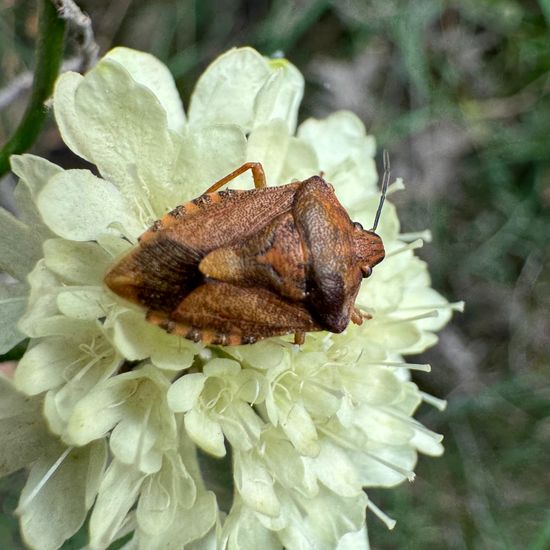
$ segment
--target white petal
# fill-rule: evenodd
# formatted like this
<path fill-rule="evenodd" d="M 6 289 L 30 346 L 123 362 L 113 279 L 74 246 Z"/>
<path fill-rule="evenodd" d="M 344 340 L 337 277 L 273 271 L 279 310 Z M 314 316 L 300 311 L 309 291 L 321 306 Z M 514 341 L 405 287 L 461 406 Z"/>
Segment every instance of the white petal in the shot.
<path fill-rule="evenodd" d="M 44 399 L 43 415 L 47 422 L 48 429 L 53 433 L 61 437 L 66 427 L 66 419 L 62 417 L 55 400 L 56 394 L 55 390 L 51 391 L 48 391 Z"/>
<path fill-rule="evenodd" d="M 120 364 L 120 357 L 116 356 L 112 349 L 106 349 L 102 345 L 101 350 L 101 356 L 96 352 L 95 357 L 82 354 L 79 360 L 74 362 L 63 369 L 65 383 L 59 389 L 48 392 L 45 399 L 44 414 L 52 431 L 63 436 L 68 422 L 72 415 L 75 407 L 82 399 L 90 393 L 97 384 L 109 378 L 115 371 Z M 83 341 L 82 346 L 86 346 Z"/>
<path fill-rule="evenodd" d="M 26 285 L 20 284 L 6 284 L 0 286 L 0 355 L 8 351 L 25 337 L 17 328 L 17 323 L 24 312 L 27 304 L 28 295 L 29 291 Z"/>
<path fill-rule="evenodd" d="M 132 234 L 139 234 L 141 228 L 128 212 L 126 202 L 116 187 L 108 181 L 98 178 L 86 170 L 69 170 L 53 176 L 38 196 L 37 204 L 45 223 L 57 234 L 66 239 L 78 241 L 96 240 L 99 235 L 114 231 L 109 227 L 115 223 L 119 223 Z"/>
<path fill-rule="evenodd" d="M 210 186 L 242 165 L 245 161 L 246 139 L 242 129 L 234 125 L 214 125 L 198 128 L 193 128 L 185 132 L 178 144 L 179 146 L 178 154 L 171 177 L 173 179 L 180 203 L 188 201 L 204 193 Z M 250 178 L 248 174 L 247 185 L 250 189 Z M 235 181 L 229 185 L 235 188 Z M 178 205 L 173 203 L 172 207 Z"/>
<path fill-rule="evenodd" d="M 423 352 L 427 349 L 436 345 L 439 339 L 437 335 L 429 332 L 422 332 L 420 338 L 415 343 L 400 349 L 401 353 L 405 355 L 417 355 Z"/>
<path fill-rule="evenodd" d="M 38 394 L 61 385 L 65 382 L 65 369 L 78 362 L 83 353 L 75 346 L 70 344 L 63 338 L 49 338 L 38 341 L 28 349 L 20 361 L 15 373 L 15 381 L 17 388 L 30 395 Z"/>
<path fill-rule="evenodd" d="M 415 383 L 409 382 L 410 376 L 410 372 L 397 370 L 394 374 L 398 376 L 400 372 L 404 372 L 401 375 L 402 386 L 400 399 L 393 403 L 397 410 L 396 412 L 400 412 L 404 413 L 408 416 L 412 416 L 422 402 L 422 398 Z"/>
<path fill-rule="evenodd" d="M 57 297 L 57 304 L 62 314 L 75 319 L 86 320 L 94 320 L 105 316 L 111 301 L 102 288 L 93 287 L 88 289 L 74 290 L 68 287 L 68 289 L 60 292 Z"/>
<path fill-rule="evenodd" d="M 366 134 L 365 128 L 361 120 L 354 113 L 347 111 L 338 111 L 323 119 L 309 119 L 300 125 L 298 132 L 298 137 L 303 139 L 314 148 L 320 160 L 322 170 L 330 170 L 337 166 L 351 156 L 363 156 L 365 160 L 372 158 L 375 152 L 375 146 L 374 139 Z"/>
<path fill-rule="evenodd" d="M 57 279 L 45 265 L 44 259 L 40 259 L 37 263 L 35 267 L 27 277 L 30 288 L 27 311 L 19 321 L 19 329 L 29 336 L 37 336 L 34 332 L 34 325 L 42 319 L 53 315 L 57 312 L 56 297 L 59 287 L 59 283 Z"/>
<path fill-rule="evenodd" d="M 271 423 L 275 427 L 279 426 L 280 416 L 280 411 L 277 405 L 276 399 L 271 388 L 268 385 L 265 401 L 265 405 L 267 417 Z"/>
<path fill-rule="evenodd" d="M 121 375 L 113 379 L 109 380 L 97 387 L 84 398 L 79 401 L 68 424 L 66 439 L 73 444 L 81 445 L 104 436 L 125 416 L 124 403 L 135 393 L 137 386 L 137 381 L 125 378 L 121 380 Z"/>
<path fill-rule="evenodd" d="M 185 415 L 184 422 L 187 433 L 192 440 L 205 451 L 217 457 L 223 457 L 226 453 L 223 434 L 220 425 L 209 419 L 206 414 L 193 408 Z"/>
<path fill-rule="evenodd" d="M 196 498 L 196 488 L 179 455 L 164 455 L 163 466 L 159 472 L 151 476 L 146 480 L 142 489 L 137 509 L 137 519 L 140 529 L 151 535 L 157 535 L 168 530 L 176 517 L 179 508 L 189 509 L 194 503 Z"/>
<path fill-rule="evenodd" d="M 89 446 L 90 450 L 87 476 L 85 500 L 87 509 L 91 508 L 94 502 L 107 465 L 108 457 L 108 446 L 106 440 L 99 440 Z"/>
<path fill-rule="evenodd" d="M 380 445 L 376 447 L 369 448 L 368 452 L 360 453 L 350 453 L 350 457 L 356 466 L 361 478 L 361 482 L 364 486 L 371 487 L 391 487 L 403 482 L 408 478 L 408 474 L 415 465 L 417 456 L 415 450 L 409 446 L 396 446 Z"/>
<path fill-rule="evenodd" d="M 31 192 L 32 197 L 36 196 L 51 177 L 64 170 L 61 167 L 48 161 L 44 158 L 29 154 L 13 155 L 10 158 L 11 169 L 28 187 Z"/>
<path fill-rule="evenodd" d="M 163 189 L 171 186 L 170 176 L 176 153 L 174 138 L 168 129 L 166 112 L 157 98 L 149 88 L 135 82 L 121 64 L 112 59 L 104 59 L 88 73 L 75 92 L 75 106 L 79 124 L 86 137 L 86 145 L 102 176 L 116 184 L 132 206 L 136 206 L 136 212 L 141 209 L 146 224 L 159 217 L 163 203 Z"/>
<path fill-rule="evenodd" d="M 41 241 L 54 236 L 47 226 L 44 224 L 39 212 L 35 205 L 34 200 L 28 187 L 20 180 L 17 184 L 14 191 L 14 197 L 18 218 L 30 228 L 35 238 Z"/>
<path fill-rule="evenodd" d="M 114 460 L 107 470 L 100 485 L 98 497 L 92 512 L 90 520 L 90 547 L 95 548 L 107 548 L 115 538 L 138 494 L 145 475 L 132 467 L 123 465 Z"/>
<path fill-rule="evenodd" d="M 363 327 L 355 330 L 364 334 L 366 338 L 374 342 L 379 346 L 387 350 L 402 353 L 410 349 L 421 339 L 422 335 L 413 322 L 376 322 L 376 316 L 374 322 L 364 323 Z"/>
<path fill-rule="evenodd" d="M 263 424 L 260 418 L 254 411 L 250 405 L 236 399 L 224 412 L 219 418 L 219 421 L 224 434 L 232 446 L 243 451 L 252 449 L 258 440 Z"/>
<path fill-rule="evenodd" d="M 216 532 L 216 526 L 213 526 L 208 533 L 204 536 L 195 540 L 188 545 L 188 550 L 218 550 L 218 546 Z"/>
<path fill-rule="evenodd" d="M 20 179 L 15 189 L 14 194 L 20 219 L 37 231 L 43 239 L 48 238 L 52 236 L 51 232 L 45 226 L 36 207 L 35 202 L 37 195 L 50 178 L 62 171 L 62 168 L 40 157 L 28 154 L 22 155 L 13 155 L 9 158 L 12 170 Z"/>
<path fill-rule="evenodd" d="M 170 370 L 182 370 L 187 368 L 192 364 L 194 356 L 200 349 L 197 345 L 191 342 L 169 334 L 155 326 L 148 323 L 145 319 L 144 313 L 128 310 L 117 316 L 113 328 L 113 342 L 122 355 L 130 360 L 138 360 L 150 357 L 153 363 L 160 368 Z"/>
<path fill-rule="evenodd" d="M 229 50 L 216 59 L 206 70 L 197 82 L 192 96 L 188 114 L 190 125 L 231 124 L 236 124 L 240 126 L 246 131 L 250 131 L 253 125 L 254 115 L 254 102 L 259 91 L 267 80 L 271 73 L 267 60 L 250 47 Z"/>
<path fill-rule="evenodd" d="M 426 429 L 417 429 L 413 438 L 411 439 L 410 444 L 416 448 L 420 452 L 429 456 L 439 457 L 443 454 L 444 448 L 441 442 L 443 437 Z"/>
<path fill-rule="evenodd" d="M 185 544 L 205 536 L 214 524 L 218 516 L 218 509 L 214 493 L 208 491 L 199 495 L 195 504 L 192 508 L 181 513 L 181 521 L 177 522 L 184 528 L 180 540 Z"/>
<path fill-rule="evenodd" d="M 288 183 L 281 179 L 281 174 L 283 169 L 287 154 L 290 138 L 286 124 L 281 120 L 276 120 L 257 127 L 249 134 L 247 153 L 247 160 L 254 162 L 261 162 L 265 172 L 268 185 L 273 186 Z"/>
<path fill-rule="evenodd" d="M 273 480 L 265 468 L 251 453 L 235 451 L 234 458 L 234 472 L 235 486 L 244 502 L 254 510 L 263 514 L 274 517 L 278 516 L 280 512 L 280 504 L 273 487 Z"/>
<path fill-rule="evenodd" d="M 272 74 L 259 91 L 255 101 L 254 126 L 256 127 L 277 119 L 283 120 L 289 134 L 295 134 L 298 109 L 303 96 L 304 84 L 304 78 L 295 66 L 284 59 L 274 59 L 269 62 Z"/>
<path fill-rule="evenodd" d="M 129 537 L 131 537 L 127 542 L 120 547 L 120 550 L 139 550 L 139 537 L 135 535 L 137 528 L 137 522 L 135 517 L 135 513 L 132 509 L 127 515 L 122 524 L 113 537 L 117 547 L 121 540 L 125 540 Z M 90 545 L 81 550 L 94 550 Z"/>
<path fill-rule="evenodd" d="M 205 376 L 222 378 L 236 376 L 240 373 L 241 367 L 238 362 L 230 359 L 220 358 L 214 358 L 207 363 L 203 368 L 203 372 Z"/>
<path fill-rule="evenodd" d="M 86 130 L 76 113 L 75 100 L 76 90 L 83 81 L 84 77 L 77 73 L 68 71 L 61 74 L 56 82 L 53 99 L 55 118 L 62 137 L 65 144 L 76 154 L 89 162 L 93 162 L 92 156 L 89 150 L 86 138 Z"/>
<path fill-rule="evenodd" d="M 212 528 L 218 518 L 218 510 L 215 495 L 211 492 L 204 492 L 198 496 L 194 506 L 187 510 L 178 507 L 175 520 L 167 531 L 156 535 L 148 535 L 143 532 L 139 532 L 139 550 L 179 550 L 183 548 L 191 550 L 217 550 L 215 545 L 213 549 L 206 540 L 204 545 L 195 546 L 192 542 L 205 537 Z"/>
<path fill-rule="evenodd" d="M 302 123 L 298 130 L 298 136 L 314 148 L 319 162 L 319 166 L 326 174 L 326 179 L 334 184 L 336 193 L 343 205 L 347 208 L 353 207 L 358 201 L 375 193 L 377 178 L 376 168 L 373 157 L 375 152 L 375 142 L 373 136 L 367 136 L 362 122 L 356 115 L 347 111 L 339 111 L 322 120 L 309 119 Z"/>
<path fill-rule="evenodd" d="M 40 236 L 6 210 L 0 207 L 0 269 L 6 272 L 22 282 L 25 281 L 27 275 L 34 267 L 36 263 L 42 256 L 41 247 L 41 240 Z"/>
<path fill-rule="evenodd" d="M 247 402 L 252 405 L 255 405 L 261 403 L 265 400 L 268 384 L 267 380 L 263 373 L 259 373 L 252 369 L 243 369 L 238 373 L 236 382 L 239 389 L 235 396 L 238 400 Z"/>
<path fill-rule="evenodd" d="M 290 363 L 288 350 L 282 346 L 270 340 L 265 340 L 253 345 L 228 347 L 226 352 L 246 364 L 258 369 L 267 370 L 275 369 L 281 365 Z"/>
<path fill-rule="evenodd" d="M 247 550 L 251 549 L 274 550 L 282 550 L 283 548 L 276 535 L 276 533 L 264 527 L 258 519 L 254 512 L 242 504 L 237 506 L 234 504 L 230 514 L 224 523 L 224 534 L 222 535 L 227 542 L 227 550 Z"/>
<path fill-rule="evenodd" d="M 292 443 L 301 455 L 316 457 L 320 450 L 317 438 L 317 432 L 314 424 L 306 409 L 300 403 L 295 403 L 292 407 L 286 419 L 282 420 L 280 424 Z"/>
<path fill-rule="evenodd" d="M 361 484 L 354 466 L 343 450 L 330 442 L 325 440 L 322 444 L 320 454 L 314 459 L 310 459 L 310 463 L 316 473 L 319 480 L 332 491 L 339 495 L 346 497 L 351 497 L 359 495 L 362 491 Z"/>
<path fill-rule="evenodd" d="M 414 434 L 414 430 L 411 424 L 405 419 L 400 418 L 384 409 L 363 404 L 355 409 L 355 424 L 362 429 L 368 438 L 379 443 L 383 443 L 389 445 L 401 445 L 406 444 L 410 441 Z"/>
<path fill-rule="evenodd" d="M 191 373 L 183 376 L 171 385 L 167 394 L 168 404 L 174 412 L 186 412 L 192 409 L 195 405 L 203 388 L 207 378 L 201 373 Z"/>
<path fill-rule="evenodd" d="M 32 398 L 16 389 L 12 380 L 3 375 L 0 378 L 0 419 L 3 420 L 22 414 L 31 414 L 40 410 L 41 406 L 40 400 Z"/>
<path fill-rule="evenodd" d="M 293 179 L 303 180 L 320 173 L 319 164 L 315 151 L 309 144 L 295 137 L 290 137 L 283 167 L 279 179 L 281 184 L 290 183 Z"/>
<path fill-rule="evenodd" d="M 306 384 L 301 393 L 301 397 L 304 405 L 310 415 L 318 420 L 324 418 L 328 418 L 334 415 L 340 407 L 341 397 L 339 393 L 335 395 L 330 389 L 320 388 L 315 384 Z"/>
<path fill-rule="evenodd" d="M 2 443 L 2 451 L 0 461 L 0 476 L 4 476 L 30 464 L 40 457 L 52 443 L 53 439 L 48 431 L 41 413 L 41 400 L 31 398 L 17 391 L 11 381 L 4 377 L 0 376 L 0 439 Z"/>
<path fill-rule="evenodd" d="M 365 523 L 366 494 L 362 493 L 355 497 L 345 498 L 336 495 L 325 489 L 315 498 L 310 500 L 300 499 L 300 512 L 290 509 L 291 524 L 279 533 L 280 537 L 286 548 L 305 548 L 319 550 L 332 550 L 336 548 L 338 542 L 344 534 L 360 529 Z"/>
<path fill-rule="evenodd" d="M 165 404 L 164 397 L 168 383 L 160 373 L 150 365 L 140 369 L 114 377 L 96 385 L 89 393 L 76 404 L 66 430 L 65 440 L 77 445 L 101 437 L 111 429 L 110 446 L 113 453 L 121 463 L 130 464 L 149 474 L 160 470 L 162 459 L 162 449 L 175 446 L 176 430 L 175 420 Z"/>
<path fill-rule="evenodd" d="M 51 336 L 62 336 L 75 342 L 77 342 L 83 338 L 86 339 L 90 336 L 90 332 L 97 336 L 97 324 L 88 320 L 78 320 L 67 317 L 60 314 L 38 320 L 34 325 L 34 330 L 32 336 L 38 337 Z"/>
<path fill-rule="evenodd" d="M 130 74 L 134 80 L 150 89 L 158 99 L 166 112 L 169 127 L 175 130 L 181 130 L 185 123 L 185 116 L 181 100 L 173 78 L 167 67 L 155 57 L 147 53 L 123 47 L 116 47 L 108 52 L 103 59 L 113 59 L 122 65 Z"/>
<path fill-rule="evenodd" d="M 274 473 L 278 482 L 287 489 L 293 489 L 297 491 L 301 494 L 308 497 L 314 497 L 318 490 L 316 477 L 309 463 L 305 466 L 305 462 L 280 430 L 268 429 L 262 435 L 262 446 L 265 442 L 265 453 L 264 457 L 269 470 Z M 306 475 L 310 471 L 312 475 Z"/>
<path fill-rule="evenodd" d="M 256 512 L 254 512 L 255 516 L 264 527 L 272 531 L 278 532 L 284 528 L 288 525 L 288 515 L 287 510 L 283 507 L 280 514 L 276 517 L 267 516 L 267 515 Z"/>
<path fill-rule="evenodd" d="M 128 240 L 122 236 L 118 235 L 110 234 L 105 234 L 98 237 L 97 242 L 105 252 L 111 256 L 111 258 L 117 258 L 128 252 L 132 248 L 132 244 L 128 242 Z"/>
<path fill-rule="evenodd" d="M 46 266 L 63 280 L 84 285 L 102 285 L 103 278 L 108 267 L 113 260 L 97 243 L 67 241 L 63 239 L 50 239 L 44 242 L 44 254 Z"/>
<path fill-rule="evenodd" d="M 340 540 L 336 549 L 337 550 L 369 550 L 369 544 L 366 526 L 356 531 L 350 532 L 344 535 Z"/>
<path fill-rule="evenodd" d="M 400 397 L 401 387 L 402 383 L 389 368 L 377 365 L 367 364 L 358 364 L 342 369 L 342 377 L 344 386 L 354 401 L 359 403 L 363 402 L 373 405 L 386 405 L 394 401 Z"/>
<path fill-rule="evenodd" d="M 95 447 L 104 448 L 103 442 L 82 448 L 74 449 L 67 455 L 49 478 L 47 473 L 63 455 L 63 447 L 58 447 L 46 452 L 33 467 L 19 501 L 20 524 L 23 537 L 29 546 L 46 550 L 59 548 L 64 541 L 76 533 L 85 520 L 90 501 L 87 489 L 88 481 L 96 486 L 98 480 L 89 478 L 91 464 L 97 460 L 91 457 L 99 452 Z M 106 457 L 105 451 L 98 450 L 104 461 Z M 100 473 L 98 468 L 93 467 L 95 477 Z M 44 479 L 45 484 L 40 487 Z"/>

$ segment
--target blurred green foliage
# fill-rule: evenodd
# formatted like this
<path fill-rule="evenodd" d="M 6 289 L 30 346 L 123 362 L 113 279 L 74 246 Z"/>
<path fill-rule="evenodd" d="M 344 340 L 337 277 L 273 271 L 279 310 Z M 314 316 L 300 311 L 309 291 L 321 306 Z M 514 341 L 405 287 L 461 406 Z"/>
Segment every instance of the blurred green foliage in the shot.
<path fill-rule="evenodd" d="M 548 459 L 550 448 L 550 250 L 547 245 L 550 233 L 550 0 L 516 0 L 294 0 L 194 0 L 88 0 L 79 3 L 90 14 L 102 52 L 116 44 L 146 50 L 166 61 L 186 101 L 197 77 L 214 56 L 232 46 L 251 44 L 267 55 L 281 51 L 305 73 L 307 84 L 301 118 L 326 115 L 334 109 L 349 108 L 362 117 L 368 128 L 391 153 L 394 172 L 405 179 L 408 189 L 396 198 L 405 232 L 431 227 L 435 241 L 420 252 L 430 263 L 435 287 L 452 300 L 465 299 L 468 308 L 441 335 L 440 345 L 421 359 L 433 363 L 433 373 L 416 377 L 425 390 L 450 401 L 446 413 L 421 409 L 421 421 L 446 437 L 446 453 L 441 459 L 420 458 L 416 483 L 390 490 L 369 490 L 370 498 L 399 522 L 392 533 L 369 515 L 369 530 L 374 549 L 550 549 L 550 521 Z M 35 2 L 5 0 L 0 8 L 0 88 L 32 66 L 36 23 Z M 50 126 L 35 149 L 68 166 L 75 162 Z M 0 142 L 10 136 L 26 103 L 22 96 L 0 113 Z M 13 520 L 6 516 L 0 520 L 0 539 L 4 548 L 20 548 Z M 1 485 L 3 507 L 13 509 L 15 477 Z"/>

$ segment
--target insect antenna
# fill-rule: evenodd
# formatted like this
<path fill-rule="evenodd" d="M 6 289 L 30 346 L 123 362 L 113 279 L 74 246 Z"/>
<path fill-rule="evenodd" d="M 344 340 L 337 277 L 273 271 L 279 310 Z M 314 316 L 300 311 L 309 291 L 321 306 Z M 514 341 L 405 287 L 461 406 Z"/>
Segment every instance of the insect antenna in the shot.
<path fill-rule="evenodd" d="M 380 217 L 383 205 L 385 201 L 388 186 L 390 178 L 390 163 L 388 151 L 384 149 L 383 154 L 383 164 L 384 170 L 383 174 L 381 195 L 380 200 L 371 231 L 375 231 L 377 227 Z"/>

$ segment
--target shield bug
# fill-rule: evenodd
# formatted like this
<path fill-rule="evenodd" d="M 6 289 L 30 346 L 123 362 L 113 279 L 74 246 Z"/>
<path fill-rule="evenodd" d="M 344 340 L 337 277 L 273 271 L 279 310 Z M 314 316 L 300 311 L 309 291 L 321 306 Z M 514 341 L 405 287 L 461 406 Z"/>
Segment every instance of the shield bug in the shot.
<path fill-rule="evenodd" d="M 266 337 L 294 334 L 296 343 L 302 343 L 306 332 L 325 330 L 336 333 L 342 332 L 351 321 L 360 325 L 364 318 L 354 304 L 361 282 L 384 257 L 383 240 L 375 233 L 390 177 L 385 154 L 385 170 L 381 197 L 373 228 L 365 231 L 359 223 L 352 221 L 336 197 L 333 187 L 320 176 L 275 187 L 267 187 L 261 164 L 249 162 L 217 182 L 198 198 L 177 207 L 152 225 L 139 239 L 139 243 L 106 274 L 105 283 L 117 295 L 146 309 L 146 320 L 169 332 L 197 342 L 216 345 L 249 344 Z M 251 170 L 255 186 L 253 190 L 218 189 L 247 170 Z"/>

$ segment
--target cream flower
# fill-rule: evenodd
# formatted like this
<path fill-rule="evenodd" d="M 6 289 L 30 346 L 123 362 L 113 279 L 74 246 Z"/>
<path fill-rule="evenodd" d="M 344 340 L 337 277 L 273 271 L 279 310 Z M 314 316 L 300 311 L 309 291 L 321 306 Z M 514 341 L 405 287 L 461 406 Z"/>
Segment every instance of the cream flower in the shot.
<path fill-rule="evenodd" d="M 418 451 L 436 456 L 442 452 L 441 438 L 411 418 L 420 401 L 442 404 L 418 390 L 408 377 L 408 370 L 428 366 L 407 364 L 402 356 L 419 352 L 436 342 L 435 334 L 449 319 L 453 306 L 431 288 L 425 264 L 414 256 L 414 235 L 401 235 L 394 206 L 386 204 L 379 229 L 389 255 L 361 289 L 358 302 L 373 318 L 359 326 L 351 325 L 344 334 L 311 333 L 299 349 L 284 338 L 273 338 L 251 346 L 209 348 L 172 336 L 145 321 L 144 312 L 115 297 L 103 284 L 103 276 L 116 259 L 135 245 L 140 234 L 167 211 L 201 194 L 210 185 L 248 160 L 262 162 L 271 186 L 323 172 L 354 219 L 371 225 L 378 198 L 374 140 L 351 112 L 338 112 L 322 120 L 308 120 L 296 128 L 303 76 L 286 60 L 268 60 L 250 48 L 234 49 L 215 60 L 198 81 L 186 115 L 167 68 L 149 54 L 116 47 L 85 76 L 68 72 L 59 77 L 54 94 L 54 113 L 64 141 L 73 152 L 97 166 L 99 177 L 86 170 L 65 170 L 33 155 L 12 157 L 12 170 L 21 178 L 16 190 L 20 219 L 0 209 L 0 265 L 15 281 L 0 287 L 0 353 L 29 336 L 29 346 L 15 373 L 15 387 L 6 386 L 17 413 L 1 415 L 1 443 L 12 445 L 4 461 L 3 474 L 34 463 L 20 502 L 22 533 L 30 546 L 43 549 L 57 548 L 80 527 L 90 509 L 90 548 L 104 548 L 127 533 L 134 533 L 126 548 L 194 548 L 337 549 L 367 548 L 365 508 L 392 523 L 366 496 L 365 487 L 394 485 L 412 477 Z M 219 510 L 209 469 L 201 467 L 201 452 L 222 458 L 230 451 L 235 494 L 230 510 Z M 231 185 L 250 188 L 250 178 L 243 174 Z M 17 414 L 33 420 L 23 428 Z M 61 504 L 70 492 L 72 507 Z"/>

